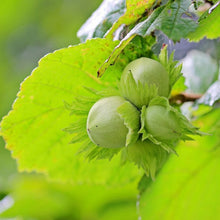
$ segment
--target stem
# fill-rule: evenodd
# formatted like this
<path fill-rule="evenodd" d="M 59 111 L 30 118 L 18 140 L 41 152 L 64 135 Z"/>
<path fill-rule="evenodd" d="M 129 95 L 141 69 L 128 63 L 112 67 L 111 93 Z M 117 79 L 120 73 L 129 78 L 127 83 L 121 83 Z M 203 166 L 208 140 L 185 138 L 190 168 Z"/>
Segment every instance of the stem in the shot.
<path fill-rule="evenodd" d="M 177 104 L 179 105 L 185 102 L 193 101 L 191 102 L 193 102 L 202 97 L 202 94 L 198 94 L 184 93 L 185 92 L 178 94 L 171 97 L 169 100 L 171 104 Z"/>

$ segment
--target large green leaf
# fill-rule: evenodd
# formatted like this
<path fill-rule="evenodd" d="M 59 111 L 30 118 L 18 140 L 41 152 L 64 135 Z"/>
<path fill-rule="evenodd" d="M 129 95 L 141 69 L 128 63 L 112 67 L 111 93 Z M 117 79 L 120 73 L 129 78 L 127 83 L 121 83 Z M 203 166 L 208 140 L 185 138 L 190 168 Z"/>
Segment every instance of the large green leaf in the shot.
<path fill-rule="evenodd" d="M 141 35 L 139 36 L 145 37 L 149 35 L 156 30 L 160 30 L 164 32 L 171 40 L 177 41 L 187 36 L 189 32 L 194 31 L 197 26 L 196 22 L 190 18 L 186 16 L 189 7 L 192 1 L 189 0 L 177 0 L 179 1 L 170 2 L 155 9 L 152 14 L 149 15 L 144 21 L 140 22 L 121 40 L 119 45 L 114 49 L 111 55 L 105 63 L 101 67 L 99 70 L 99 75 L 102 76 L 109 65 L 111 65 L 120 54 L 123 50 L 136 35 Z"/>
<path fill-rule="evenodd" d="M 198 41 L 205 37 L 209 39 L 214 39 L 220 37 L 220 15 L 219 17 L 220 11 L 220 6 L 218 3 L 218 6 L 212 10 L 210 10 L 210 12 L 206 18 L 201 20 L 196 30 L 195 31 L 190 33 L 189 35 L 189 39 L 192 41 Z"/>
<path fill-rule="evenodd" d="M 220 177 L 219 173 L 220 165 L 220 153 L 219 149 L 220 139 L 220 119 L 219 121 L 220 110 L 216 109 L 211 113 L 204 116 L 198 121 L 198 125 L 202 127 L 212 135 L 209 136 L 198 138 L 193 142 L 187 144 L 182 143 L 178 146 L 177 150 L 179 157 L 172 155 L 157 177 L 155 182 L 146 190 L 140 202 L 141 208 L 141 213 L 143 220 L 148 219 L 152 219 L 156 220 L 163 219 L 176 219 L 180 220 L 189 219 L 199 219 L 203 220 L 210 219 L 219 219 L 220 217 L 219 209 L 220 197 Z"/>
<path fill-rule="evenodd" d="M 120 184 L 127 182 L 140 175 L 134 167 L 130 164 L 120 167 L 119 161 L 119 157 L 114 158 L 111 162 L 105 160 L 95 161 L 89 163 L 83 158 L 75 154 L 77 153 L 80 143 L 70 144 L 72 136 L 62 130 L 68 126 L 74 121 L 78 119 L 74 116 L 70 116 L 64 105 L 64 101 L 70 103 L 75 97 L 84 96 L 92 96 L 83 87 L 92 87 L 100 90 L 105 85 L 115 85 L 127 60 L 121 57 L 115 65 L 108 69 L 107 73 L 101 80 L 96 78 L 96 72 L 99 66 L 109 55 L 118 42 L 114 42 L 103 39 L 94 39 L 82 44 L 64 49 L 59 50 L 47 55 L 39 61 L 39 65 L 27 79 L 22 84 L 18 97 L 13 106 L 13 110 L 4 118 L 1 124 L 2 134 L 7 143 L 6 147 L 12 151 L 12 156 L 17 159 L 19 171 L 33 171 L 42 172 L 56 179 L 69 180 L 75 182 L 91 182 L 103 184 L 109 183 Z"/>
<path fill-rule="evenodd" d="M 187 0 L 178 0 L 161 7 L 154 11 L 154 13 L 147 19 L 141 23 L 137 25 L 137 27 L 132 31 L 134 31 L 138 34 L 144 35 L 145 36 L 149 34 L 156 29 L 160 29 L 162 31 L 171 39 L 175 41 L 177 41 L 185 37 L 190 32 L 194 31 L 197 25 L 196 24 L 191 18 L 186 16 L 189 5 L 190 7 L 191 1 Z"/>
<path fill-rule="evenodd" d="M 179 1 L 170 2 L 165 5 L 161 6 L 154 10 L 152 14 L 143 21 L 139 23 L 130 31 L 126 37 L 136 34 L 143 36 L 149 35 L 149 34 L 155 30 L 160 30 L 164 32 L 169 38 L 175 41 L 179 40 L 182 38 L 186 37 L 186 35 L 190 32 L 194 31 L 197 25 L 196 24 L 193 20 L 185 15 L 191 2 L 192 1 L 186 0 L 177 0 Z"/>

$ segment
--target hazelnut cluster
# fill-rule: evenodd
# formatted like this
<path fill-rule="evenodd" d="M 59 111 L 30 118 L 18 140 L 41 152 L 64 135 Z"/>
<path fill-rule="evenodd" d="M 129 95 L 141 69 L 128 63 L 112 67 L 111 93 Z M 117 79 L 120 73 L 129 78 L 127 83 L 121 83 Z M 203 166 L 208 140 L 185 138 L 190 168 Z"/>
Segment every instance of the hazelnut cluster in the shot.
<path fill-rule="evenodd" d="M 159 62 L 149 58 L 143 57 L 133 61 L 126 66 L 121 76 L 119 87 L 121 96 L 115 96 L 103 98 L 95 103 L 90 110 L 87 120 L 87 132 L 92 142 L 98 146 L 106 148 L 121 148 L 126 147 L 126 151 L 128 158 L 146 170 L 150 171 L 159 168 L 169 152 L 175 151 L 174 149 L 178 141 L 192 139 L 187 135 L 199 134 L 198 130 L 178 111 L 170 105 L 168 99 L 170 92 L 169 74 L 164 66 Z"/>

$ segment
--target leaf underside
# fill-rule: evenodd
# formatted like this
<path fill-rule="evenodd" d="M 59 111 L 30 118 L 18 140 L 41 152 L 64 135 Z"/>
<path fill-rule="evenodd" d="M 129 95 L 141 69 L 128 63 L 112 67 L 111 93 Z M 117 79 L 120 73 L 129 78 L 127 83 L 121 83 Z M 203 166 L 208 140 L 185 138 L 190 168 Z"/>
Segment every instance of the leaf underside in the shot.
<path fill-rule="evenodd" d="M 190 17 L 188 15 L 188 8 L 192 2 L 189 0 L 179 0 L 174 2 L 170 2 L 157 8 L 144 20 L 140 22 L 131 29 L 128 33 L 120 42 L 100 68 L 98 72 L 99 76 L 102 76 L 106 70 L 117 58 L 121 54 L 123 50 L 136 35 L 141 35 L 139 36 L 145 37 L 149 36 L 152 32 L 156 30 L 160 30 L 164 32 L 168 37 L 174 41 L 177 41 L 185 37 L 196 29 L 197 25 L 195 21 Z"/>

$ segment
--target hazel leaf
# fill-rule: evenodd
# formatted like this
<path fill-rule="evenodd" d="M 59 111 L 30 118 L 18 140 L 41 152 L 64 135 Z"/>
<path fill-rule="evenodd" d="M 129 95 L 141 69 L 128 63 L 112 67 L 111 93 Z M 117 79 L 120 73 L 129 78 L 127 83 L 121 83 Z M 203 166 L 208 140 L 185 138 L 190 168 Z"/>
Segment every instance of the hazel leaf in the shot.
<path fill-rule="evenodd" d="M 106 37 L 113 39 L 114 35 L 114 32 L 122 25 L 130 25 L 134 23 L 140 19 L 144 13 L 152 7 L 156 1 L 154 0 L 126 0 L 126 12 L 116 21 L 108 32 L 107 31 Z"/>
<path fill-rule="evenodd" d="M 125 0 L 119 0 L 115 1 L 111 0 L 104 0 L 97 10 L 92 14 L 90 18 L 85 22 L 79 30 L 77 34 L 77 35 L 83 43 L 85 40 L 98 37 L 102 38 L 105 34 L 111 27 L 116 20 L 123 15 L 126 9 L 125 6 L 126 8 Z"/>
<path fill-rule="evenodd" d="M 204 16 L 205 18 L 200 21 L 198 26 L 195 30 L 194 32 L 189 33 L 188 38 L 189 36 L 190 41 L 194 41 L 197 42 L 203 38 L 205 37 L 209 39 L 214 39 L 219 37 L 220 35 L 220 15 L 219 17 L 220 11 L 220 6 L 218 1 L 213 9 L 214 10 L 209 10 L 207 14 L 205 11 L 205 15 L 208 17 Z"/>
<path fill-rule="evenodd" d="M 76 183 L 82 183 L 113 184 L 126 183 L 138 176 L 137 169 L 128 164 L 123 167 L 120 166 L 120 157 L 117 156 L 112 159 L 110 167 L 108 161 L 103 160 L 93 161 L 89 163 L 82 155 L 77 155 L 84 150 L 85 155 L 96 147 L 87 137 L 79 142 L 73 144 L 69 144 L 72 138 L 79 133 L 81 134 L 81 130 L 76 130 L 80 123 L 84 129 L 84 134 L 86 134 L 85 113 L 80 115 L 78 110 L 77 114 L 71 114 L 67 109 L 71 107 L 71 103 L 75 97 L 86 97 L 79 106 L 81 109 L 88 97 L 97 97 L 87 90 L 83 89 L 85 86 L 99 90 L 106 88 L 106 86 L 115 86 L 124 66 L 128 62 L 126 57 L 120 57 L 121 61 L 118 60 L 115 65 L 108 68 L 107 73 L 102 79 L 97 79 L 96 72 L 99 67 L 107 58 L 113 49 L 119 43 L 103 39 L 89 40 L 85 43 L 55 51 L 56 52 L 47 55 L 40 60 L 39 65 L 27 79 L 22 83 L 20 91 L 16 100 L 13 105 L 13 110 L 5 117 L 1 123 L 1 133 L 7 141 L 7 148 L 12 151 L 12 157 L 16 158 L 17 164 L 20 171 L 36 172 L 45 173 L 49 178 Z M 71 135 L 62 129 L 66 129 L 74 133 Z M 115 177 L 115 169 L 119 175 L 116 181 Z M 68 125 L 72 128 L 67 129 Z M 65 101 L 70 104 L 64 104 Z"/>
<path fill-rule="evenodd" d="M 191 1 L 189 0 L 180 0 L 176 1 L 169 1 L 168 3 L 161 6 L 157 8 L 144 20 L 136 24 L 114 49 L 109 57 L 103 64 L 98 71 L 98 76 L 102 76 L 106 70 L 117 58 L 122 52 L 124 48 L 128 45 L 133 38 L 138 35 L 144 37 L 149 36 L 152 32 L 156 30 L 160 30 L 164 32 L 168 37 L 174 41 L 177 41 L 187 36 L 189 32 L 194 31 L 197 26 L 196 22 L 192 19 L 187 16 L 189 5 L 190 7 Z"/>
<path fill-rule="evenodd" d="M 178 151 L 181 157 L 175 157 L 174 155 L 170 155 L 169 159 L 160 171 L 155 182 L 149 186 L 145 192 L 141 196 L 140 204 L 142 204 L 141 209 L 141 215 L 143 219 L 168 220 L 173 219 L 177 220 L 184 219 L 199 219 L 203 220 L 208 219 L 219 219 L 220 217 L 219 209 L 220 177 L 219 173 L 220 165 L 220 126 L 220 108 L 216 108 L 199 118 L 196 123 L 199 125 L 203 124 L 203 129 L 207 132 L 212 134 L 212 136 L 206 136 L 202 138 L 198 137 L 195 142 L 189 142 L 186 147 L 186 143 L 182 142 L 178 145 L 177 151 Z"/>

